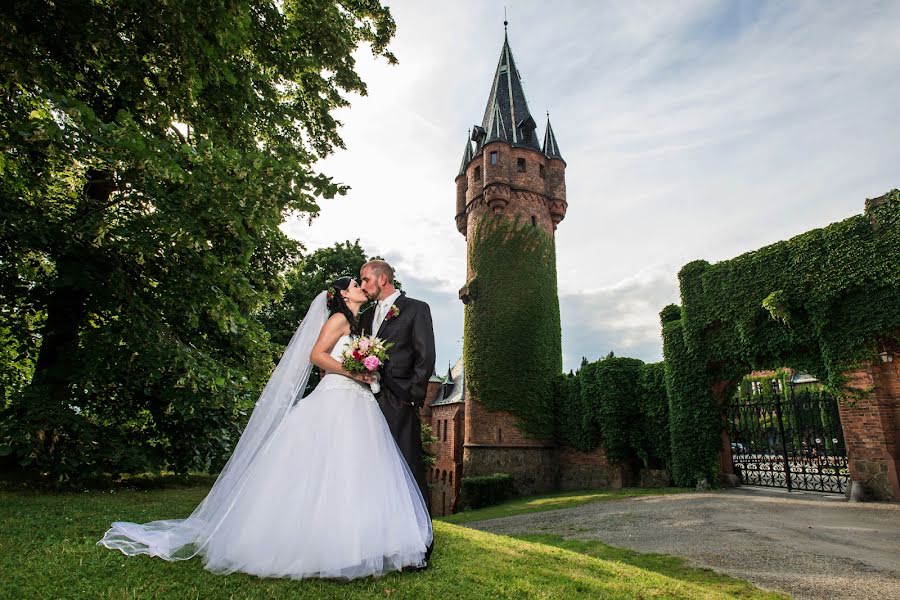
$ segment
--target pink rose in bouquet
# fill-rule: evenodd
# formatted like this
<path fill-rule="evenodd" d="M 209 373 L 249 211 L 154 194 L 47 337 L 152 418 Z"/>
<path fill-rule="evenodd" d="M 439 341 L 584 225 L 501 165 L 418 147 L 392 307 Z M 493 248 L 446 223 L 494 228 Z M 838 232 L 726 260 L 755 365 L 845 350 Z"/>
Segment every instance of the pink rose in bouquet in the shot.
<path fill-rule="evenodd" d="M 381 363 L 380 359 L 376 356 L 369 356 L 364 359 L 363 363 L 366 369 L 370 371 L 374 371 L 379 367 Z"/>

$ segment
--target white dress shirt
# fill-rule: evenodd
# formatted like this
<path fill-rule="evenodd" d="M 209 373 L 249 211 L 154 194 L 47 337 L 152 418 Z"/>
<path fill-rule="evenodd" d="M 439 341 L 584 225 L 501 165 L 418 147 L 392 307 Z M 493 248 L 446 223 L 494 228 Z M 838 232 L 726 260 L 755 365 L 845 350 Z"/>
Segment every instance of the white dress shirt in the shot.
<path fill-rule="evenodd" d="M 401 295 L 401 292 L 398 290 L 383 300 L 378 301 L 375 310 L 373 325 L 373 334 L 377 334 L 389 309 Z"/>

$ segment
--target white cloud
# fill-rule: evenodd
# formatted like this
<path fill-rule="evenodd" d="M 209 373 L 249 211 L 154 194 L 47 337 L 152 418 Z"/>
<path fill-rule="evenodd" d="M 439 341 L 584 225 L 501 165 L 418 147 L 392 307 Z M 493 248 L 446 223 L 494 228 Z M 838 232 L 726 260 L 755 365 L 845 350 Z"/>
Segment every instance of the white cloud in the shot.
<path fill-rule="evenodd" d="M 609 351 L 655 361 L 660 355 L 658 311 L 677 298 L 676 275 L 681 265 L 693 259 L 721 260 L 861 212 L 864 200 L 898 187 L 900 79 L 900 2 L 603 2 L 571 2 L 521 2 L 511 7 L 509 36 L 531 108 L 542 129 L 542 112 L 549 108 L 566 163 L 569 211 L 556 236 L 566 369 L 576 365 L 582 355 L 595 358 Z M 322 169 L 353 188 L 348 198 L 323 202 L 322 216 L 310 227 L 298 222 L 286 225 L 287 231 L 313 248 L 359 237 L 365 249 L 393 260 L 411 295 L 428 296 L 448 318 L 437 325 L 440 365 L 457 357 L 463 310 L 455 295 L 465 276 L 465 243 L 454 227 L 455 179 L 467 127 L 480 120 L 502 42 L 501 6 L 472 1 L 447 3 L 402 2 L 392 6 L 399 32 L 392 46 L 401 63 L 393 68 L 361 51 L 359 67 L 370 93 L 339 114 L 348 148 L 323 162 Z"/>

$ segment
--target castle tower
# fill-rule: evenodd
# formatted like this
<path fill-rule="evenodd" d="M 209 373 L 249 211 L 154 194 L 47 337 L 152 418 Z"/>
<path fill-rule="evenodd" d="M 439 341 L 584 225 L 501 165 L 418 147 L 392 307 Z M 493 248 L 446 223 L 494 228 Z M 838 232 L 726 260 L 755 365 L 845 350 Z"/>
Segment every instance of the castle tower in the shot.
<path fill-rule="evenodd" d="M 552 433 L 552 382 L 561 371 L 561 345 L 555 258 L 555 230 L 566 215 L 565 164 L 548 118 L 541 144 L 506 35 L 481 123 L 474 126 L 466 143 L 456 182 L 456 226 L 467 241 L 467 278 L 459 296 L 465 304 L 464 356 L 468 398 L 465 407 L 463 476 L 503 472 L 512 474 L 521 494 L 553 489 L 556 477 Z"/>

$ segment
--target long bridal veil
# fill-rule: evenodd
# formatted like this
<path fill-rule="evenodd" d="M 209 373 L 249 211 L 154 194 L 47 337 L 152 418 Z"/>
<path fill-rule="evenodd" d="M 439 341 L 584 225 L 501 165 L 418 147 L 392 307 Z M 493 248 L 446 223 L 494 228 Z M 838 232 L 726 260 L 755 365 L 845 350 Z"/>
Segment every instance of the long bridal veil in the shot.
<path fill-rule="evenodd" d="M 127 555 L 146 554 L 170 560 L 182 560 L 191 558 L 200 552 L 226 516 L 242 490 L 251 464 L 281 424 L 291 407 L 304 391 L 312 368 L 310 353 L 327 318 L 326 293 L 322 292 L 314 300 L 287 347 L 261 394 L 233 453 L 206 497 L 186 519 L 152 521 L 144 524 L 115 522 L 98 543 L 108 548 L 120 550 Z"/>

